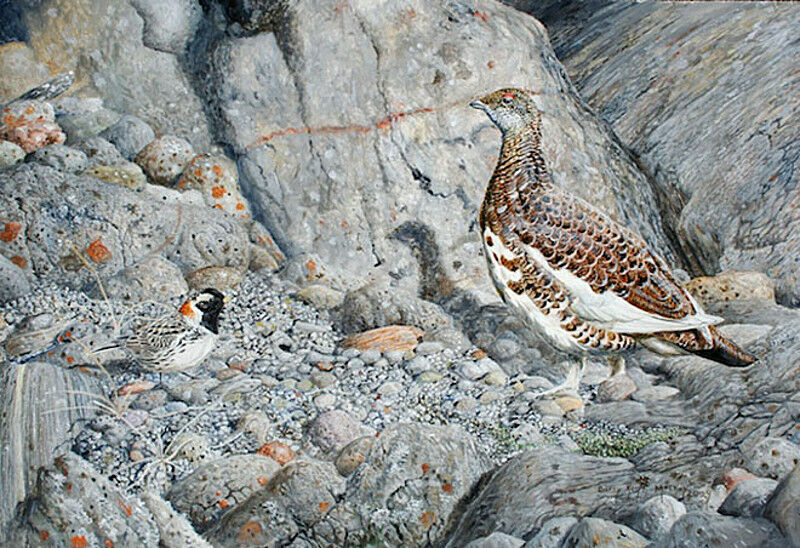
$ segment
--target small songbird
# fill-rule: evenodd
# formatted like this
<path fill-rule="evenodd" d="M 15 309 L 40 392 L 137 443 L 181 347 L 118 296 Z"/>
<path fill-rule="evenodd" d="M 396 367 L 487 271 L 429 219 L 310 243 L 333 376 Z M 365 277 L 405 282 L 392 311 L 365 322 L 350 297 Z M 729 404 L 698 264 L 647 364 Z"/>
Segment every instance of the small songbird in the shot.
<path fill-rule="evenodd" d="M 184 302 L 176 313 L 167 315 L 136 327 L 133 333 L 123 338 L 115 345 L 101 349 L 120 348 L 127 350 L 142 368 L 159 373 L 187 371 L 201 364 L 214 348 L 218 338 L 218 320 L 225 301 L 224 295 L 216 289 L 205 289 L 196 296 Z"/>
<path fill-rule="evenodd" d="M 756 360 L 713 327 L 722 319 L 705 313 L 695 299 L 678 283 L 664 260 L 639 236 L 591 205 L 554 184 L 542 155 L 541 113 L 537 105 L 538 93 L 517 89 L 501 89 L 469 104 L 474 108 L 483 110 L 502 133 L 500 157 L 488 185 L 479 218 L 484 248 L 492 280 L 502 299 L 536 331 L 555 347 L 584 361 L 591 354 L 611 354 L 612 376 L 625 370 L 621 354 L 638 342 L 659 354 L 670 355 L 691 352 L 733 367 L 747 366 Z M 546 394 L 575 394 L 584 368 L 574 364 L 565 383 Z"/>

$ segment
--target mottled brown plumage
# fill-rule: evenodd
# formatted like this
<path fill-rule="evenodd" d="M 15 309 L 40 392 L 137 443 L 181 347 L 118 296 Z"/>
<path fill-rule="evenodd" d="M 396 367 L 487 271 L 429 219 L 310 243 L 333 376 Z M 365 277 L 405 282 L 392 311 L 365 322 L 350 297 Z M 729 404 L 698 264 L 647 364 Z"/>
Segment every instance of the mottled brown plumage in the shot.
<path fill-rule="evenodd" d="M 666 263 L 638 236 L 586 202 L 568 193 L 553 183 L 541 152 L 541 115 L 536 105 L 536 94 L 518 89 L 502 89 L 471 104 L 486 112 L 504 134 L 500 157 L 486 191 L 480 214 L 480 222 L 491 275 L 501 296 L 515 308 L 556 347 L 574 354 L 621 351 L 632 347 L 637 340 L 649 346 L 675 346 L 730 365 L 747 365 L 755 359 L 722 336 L 712 325 L 721 319 L 706 314 L 692 297 L 675 279 Z"/>

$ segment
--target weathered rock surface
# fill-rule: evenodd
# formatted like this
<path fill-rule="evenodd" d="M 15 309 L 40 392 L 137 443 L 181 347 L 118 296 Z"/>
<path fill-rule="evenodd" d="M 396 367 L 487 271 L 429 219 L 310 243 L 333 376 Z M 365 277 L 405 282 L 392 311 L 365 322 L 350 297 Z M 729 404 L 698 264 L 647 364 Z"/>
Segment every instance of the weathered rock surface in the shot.
<path fill-rule="evenodd" d="M 101 98 L 108 108 L 138 116 L 163 134 L 174 133 L 189 140 L 198 147 L 206 148 L 210 141 L 208 127 L 201 102 L 196 95 L 176 55 L 150 49 L 143 39 L 152 45 L 158 41 L 155 30 L 159 13 L 146 9 L 147 25 L 128 0 L 55 0 L 47 3 L 27 2 L 22 17 L 28 33 L 28 42 L 38 60 L 45 60 L 54 71 L 74 70 L 82 95 Z M 162 6 L 159 12 L 166 17 L 176 2 L 170 2 L 167 9 Z M 155 8 L 156 3 L 141 1 L 137 3 L 144 7 L 147 3 Z M 178 32 L 169 35 L 177 39 Z"/>
<path fill-rule="evenodd" d="M 499 135 L 487 120 L 468 110 L 467 102 L 484 91 L 510 85 L 546 90 L 544 144 L 555 179 L 641 231 L 652 244 L 669 254 L 646 179 L 601 123 L 583 108 L 548 45 L 545 32 L 532 18 L 499 4 L 480 0 L 471 5 L 409 2 L 350 2 L 341 9 L 313 0 L 284 3 L 251 3 L 252 10 L 272 15 L 238 21 L 272 31 L 239 38 L 224 36 L 208 47 L 209 67 L 203 71 L 207 100 L 215 113 L 218 136 L 237 153 L 243 188 L 256 213 L 290 254 L 313 250 L 345 289 L 362 286 L 376 266 L 391 260 L 390 270 L 414 291 L 418 274 L 412 251 L 389 236 L 408 221 L 432 232 L 436 249 L 430 252 L 456 287 L 476 289 L 493 298 L 473 221 L 499 147 Z"/>
<path fill-rule="evenodd" d="M 38 164 L 22 164 L 0 174 L 0 190 L 6 198 L 0 205 L 0 218 L 8 219 L 17 229 L 0 240 L 0 253 L 6 256 L 21 256 L 27 264 L 29 277 L 80 286 L 96 282 L 86 262 L 98 271 L 101 277 L 111 276 L 125 268 L 133 267 L 147 257 L 161 254 L 176 264 L 184 272 L 211 265 L 245 267 L 248 262 L 248 237 L 245 227 L 225 215 L 206 208 L 194 191 L 184 193 L 149 185 L 141 192 L 136 192 L 89 177 L 68 175 Z"/>
<path fill-rule="evenodd" d="M 719 509 L 719 513 L 726 515 L 744 517 L 760 517 L 764 508 L 766 502 L 777 486 L 777 481 L 765 478 L 740 481 L 731 491 Z"/>
<path fill-rule="evenodd" d="M 15 513 L 17 504 L 25 499 L 32 491 L 37 481 L 37 472 L 40 467 L 50 465 L 55 455 L 64 450 L 64 445 L 74 433 L 72 429 L 74 422 L 94 415 L 94 407 L 91 401 L 91 394 L 101 395 L 95 379 L 76 370 L 69 371 L 47 363 L 32 362 L 21 365 L 12 365 L 7 362 L 1 365 L 0 382 L 0 444 L 4 449 L 0 454 L 0 492 L 4 493 L 0 507 L 0 545 L 5 543 L 8 524 Z"/>
<path fill-rule="evenodd" d="M 152 300 L 163 301 L 186 294 L 189 288 L 181 273 L 180 269 L 173 263 L 159 255 L 144 257 L 141 262 L 122 271 L 104 282 L 106 294 L 126 302 L 134 303 Z M 99 290 L 95 289 L 94 294 L 99 297 Z"/>
<path fill-rule="evenodd" d="M 199 531 L 203 531 L 212 526 L 221 515 L 246 499 L 254 492 L 262 488 L 281 467 L 272 459 L 259 455 L 238 455 L 217 460 L 201 465 L 191 474 L 172 486 L 166 497 L 176 509 L 185 514 Z"/>
<path fill-rule="evenodd" d="M 667 495 L 659 495 L 644 502 L 638 510 L 631 524 L 633 528 L 652 540 L 658 539 L 668 533 L 676 521 L 686 514 L 686 508 L 683 503 L 671 496 Z"/>
<path fill-rule="evenodd" d="M 577 2 L 553 12 L 548 24 L 555 41 L 557 53 L 584 97 L 638 156 L 649 171 L 668 224 L 675 227 L 685 254 L 704 271 L 735 270 L 760 270 L 776 280 L 776 291 L 780 303 L 800 303 L 800 267 L 796 261 L 800 246 L 794 235 L 800 228 L 795 205 L 787 196 L 797 184 L 796 166 L 800 150 L 796 145 L 800 104 L 797 93 L 786 93 L 798 85 L 796 72 L 797 46 L 784 47 L 800 22 L 800 11 L 792 4 L 766 10 L 760 5 Z M 537 2 L 529 7 L 537 13 Z"/>
<path fill-rule="evenodd" d="M 562 544 L 566 548 L 572 548 L 588 546 L 630 548 L 643 548 L 649 544 L 648 540 L 628 527 L 605 520 L 596 518 L 585 518 L 572 528 Z"/>
<path fill-rule="evenodd" d="M 729 517 L 707 512 L 690 512 L 676 522 L 668 535 L 660 541 L 654 544 L 655 548 L 676 548 L 694 546 L 704 546 L 727 545 L 734 542 L 742 546 L 755 546 L 773 548 L 787 547 L 787 541 L 773 524 L 763 519 L 750 519 Z"/>
<path fill-rule="evenodd" d="M 265 487 L 255 492 L 252 496 L 221 518 L 206 535 L 214 546 L 239 546 L 244 541 L 257 545 L 278 545 L 297 540 L 313 545 L 316 538 L 335 538 L 341 529 L 334 519 L 325 519 L 330 512 L 335 512 L 338 498 L 344 493 L 345 483 L 331 463 L 303 459 L 294 461 L 275 474 Z"/>
<path fill-rule="evenodd" d="M 763 514 L 779 527 L 789 541 L 795 545 L 800 545 L 800 466 L 798 466 L 786 477 L 780 483 L 768 501 Z"/>
<path fill-rule="evenodd" d="M 156 546 L 159 541 L 159 532 L 148 510 L 138 498 L 125 495 L 106 478 L 92 469 L 90 465 L 72 452 L 59 457 L 39 475 L 35 490 L 27 503 L 26 522 L 15 531 L 14 541 L 16 546 L 39 546 L 43 540 L 57 545 L 77 547 L 100 546 Z"/>

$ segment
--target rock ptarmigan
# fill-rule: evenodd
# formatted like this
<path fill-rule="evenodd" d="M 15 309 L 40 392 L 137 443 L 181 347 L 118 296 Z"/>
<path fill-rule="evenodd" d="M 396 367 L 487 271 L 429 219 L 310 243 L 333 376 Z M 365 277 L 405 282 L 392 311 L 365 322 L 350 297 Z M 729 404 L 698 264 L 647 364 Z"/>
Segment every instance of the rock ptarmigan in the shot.
<path fill-rule="evenodd" d="M 490 274 L 498 292 L 509 306 L 556 348 L 585 360 L 589 354 L 612 354 L 612 375 L 623 371 L 622 352 L 633 347 L 637 342 L 661 354 L 672 355 L 689 352 L 738 368 L 753 363 L 756 359 L 729 340 L 714 327 L 722 319 L 705 313 L 692 296 L 678 283 L 664 260 L 639 236 L 583 200 L 554 185 L 541 152 L 541 113 L 536 104 L 536 93 L 518 89 L 501 89 L 469 104 L 485 112 L 503 133 L 500 157 L 488 185 L 480 213 L 480 226 Z M 582 372 L 575 363 L 564 384 L 549 394 L 576 393 Z"/>

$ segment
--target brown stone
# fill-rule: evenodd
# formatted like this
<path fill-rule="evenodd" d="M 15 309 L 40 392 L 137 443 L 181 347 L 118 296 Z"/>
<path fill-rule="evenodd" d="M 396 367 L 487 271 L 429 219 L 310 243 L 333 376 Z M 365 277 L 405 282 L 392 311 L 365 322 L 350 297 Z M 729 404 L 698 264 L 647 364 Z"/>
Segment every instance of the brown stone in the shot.
<path fill-rule="evenodd" d="M 411 326 L 393 325 L 367 331 L 349 336 L 342 343 L 343 346 L 356 348 L 362 351 L 376 349 L 382 352 L 387 352 L 393 350 L 397 350 L 405 352 L 410 351 L 415 349 L 424 333 L 422 330 Z"/>

